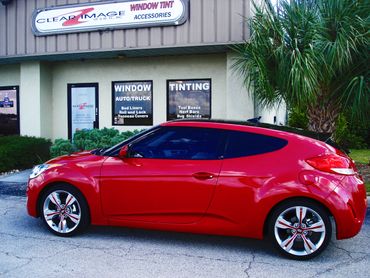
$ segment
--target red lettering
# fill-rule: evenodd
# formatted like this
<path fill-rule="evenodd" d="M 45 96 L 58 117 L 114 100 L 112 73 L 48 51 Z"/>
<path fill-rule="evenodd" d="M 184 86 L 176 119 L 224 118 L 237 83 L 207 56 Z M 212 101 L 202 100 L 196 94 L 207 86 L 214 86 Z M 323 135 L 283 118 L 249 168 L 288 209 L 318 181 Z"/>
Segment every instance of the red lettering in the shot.
<path fill-rule="evenodd" d="M 161 1 L 160 4 L 160 8 L 163 9 L 172 8 L 174 3 L 174 1 Z"/>
<path fill-rule="evenodd" d="M 148 2 L 150 3 L 133 4 L 130 5 L 131 11 L 135 11 L 148 10 L 154 10 L 158 8 L 159 3 L 157 2 Z"/>

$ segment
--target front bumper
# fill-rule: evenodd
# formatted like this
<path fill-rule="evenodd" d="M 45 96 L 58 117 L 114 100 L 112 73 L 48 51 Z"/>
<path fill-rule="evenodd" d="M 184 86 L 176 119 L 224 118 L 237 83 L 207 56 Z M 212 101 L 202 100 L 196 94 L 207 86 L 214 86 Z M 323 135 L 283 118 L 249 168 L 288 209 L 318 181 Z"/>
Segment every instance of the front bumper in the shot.
<path fill-rule="evenodd" d="M 27 211 L 29 215 L 34 217 L 38 217 L 37 206 L 37 199 L 39 195 L 39 192 L 40 190 L 38 186 L 35 186 L 39 183 L 36 180 L 39 178 L 35 178 L 28 181 L 28 184 L 26 192 L 27 196 Z"/>

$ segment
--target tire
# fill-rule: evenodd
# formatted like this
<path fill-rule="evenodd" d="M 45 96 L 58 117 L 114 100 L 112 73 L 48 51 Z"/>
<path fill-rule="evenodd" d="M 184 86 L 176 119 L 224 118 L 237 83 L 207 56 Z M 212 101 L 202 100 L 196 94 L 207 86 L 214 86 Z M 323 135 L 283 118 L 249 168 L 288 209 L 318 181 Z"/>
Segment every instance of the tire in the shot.
<path fill-rule="evenodd" d="M 268 228 L 269 237 L 273 242 L 274 246 L 284 255 L 290 258 L 298 260 L 305 260 L 310 259 L 320 254 L 327 246 L 331 238 L 332 230 L 331 224 L 328 212 L 319 205 L 314 202 L 307 200 L 292 200 L 284 203 L 276 208 L 271 215 Z"/>
<path fill-rule="evenodd" d="M 87 203 L 83 195 L 77 189 L 70 185 L 66 184 L 59 184 L 51 187 L 46 190 L 40 199 L 39 208 L 40 215 L 47 228 L 56 235 L 64 237 L 72 236 L 86 229 L 89 224 L 89 211 Z"/>

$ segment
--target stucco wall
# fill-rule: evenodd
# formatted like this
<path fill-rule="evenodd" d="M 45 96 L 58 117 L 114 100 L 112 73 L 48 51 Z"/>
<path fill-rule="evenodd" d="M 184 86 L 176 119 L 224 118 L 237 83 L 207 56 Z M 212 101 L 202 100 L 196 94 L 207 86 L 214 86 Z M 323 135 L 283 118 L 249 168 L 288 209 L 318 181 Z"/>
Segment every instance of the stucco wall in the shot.
<path fill-rule="evenodd" d="M 227 118 L 227 81 L 229 73 L 227 69 L 227 58 L 226 54 L 213 54 L 211 55 L 176 56 L 145 58 L 129 58 L 105 60 L 73 61 L 75 62 L 54 63 L 51 68 L 52 72 L 52 116 L 53 120 L 52 129 L 52 138 L 66 138 L 68 130 L 67 95 L 67 83 L 86 83 L 99 82 L 99 105 L 100 109 L 99 122 L 100 127 L 112 127 L 111 81 L 138 80 L 153 80 L 153 108 L 154 124 L 158 124 L 162 122 L 166 121 L 166 79 L 181 79 L 212 78 L 212 118 Z M 119 130 L 126 130 L 136 128 L 141 129 L 146 127 L 137 126 L 139 127 L 117 127 Z M 238 113 L 234 110 L 233 114 Z M 253 107 L 253 103 L 249 104 Z"/>
<path fill-rule="evenodd" d="M 0 68 L 0 86 L 15 86 L 20 84 L 20 68 L 19 64 L 13 64 L 9 65 L 1 65 Z"/>
<path fill-rule="evenodd" d="M 163 56 L 147 58 L 134 58 L 85 60 L 48 63 L 32 62 L 25 62 L 18 65 L 0 65 L 0 86 L 20 85 L 20 126 L 22 135 L 40 136 L 54 139 L 68 137 L 67 83 L 99 83 L 99 128 L 112 127 L 112 98 L 111 85 L 113 81 L 153 80 L 153 107 L 154 125 L 161 123 L 166 121 L 167 90 L 166 85 L 167 79 L 212 79 L 212 93 L 211 98 L 212 118 L 219 119 L 226 119 L 245 120 L 254 116 L 254 104 L 243 85 L 240 77 L 232 70 L 233 55 L 229 53 L 219 54 L 172 56 Z M 131 126 L 127 127 L 116 126 L 120 131 L 147 128 L 149 126 Z"/>

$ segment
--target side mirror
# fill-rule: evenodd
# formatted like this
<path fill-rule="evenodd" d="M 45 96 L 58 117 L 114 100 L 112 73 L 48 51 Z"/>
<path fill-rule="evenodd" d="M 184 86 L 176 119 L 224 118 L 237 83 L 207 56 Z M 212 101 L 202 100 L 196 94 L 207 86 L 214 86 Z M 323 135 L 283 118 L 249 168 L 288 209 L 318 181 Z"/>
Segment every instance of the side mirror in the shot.
<path fill-rule="evenodd" d="M 122 147 L 119 153 L 118 157 L 122 159 L 124 159 L 128 157 L 128 153 L 129 149 L 128 145 L 126 145 Z"/>

